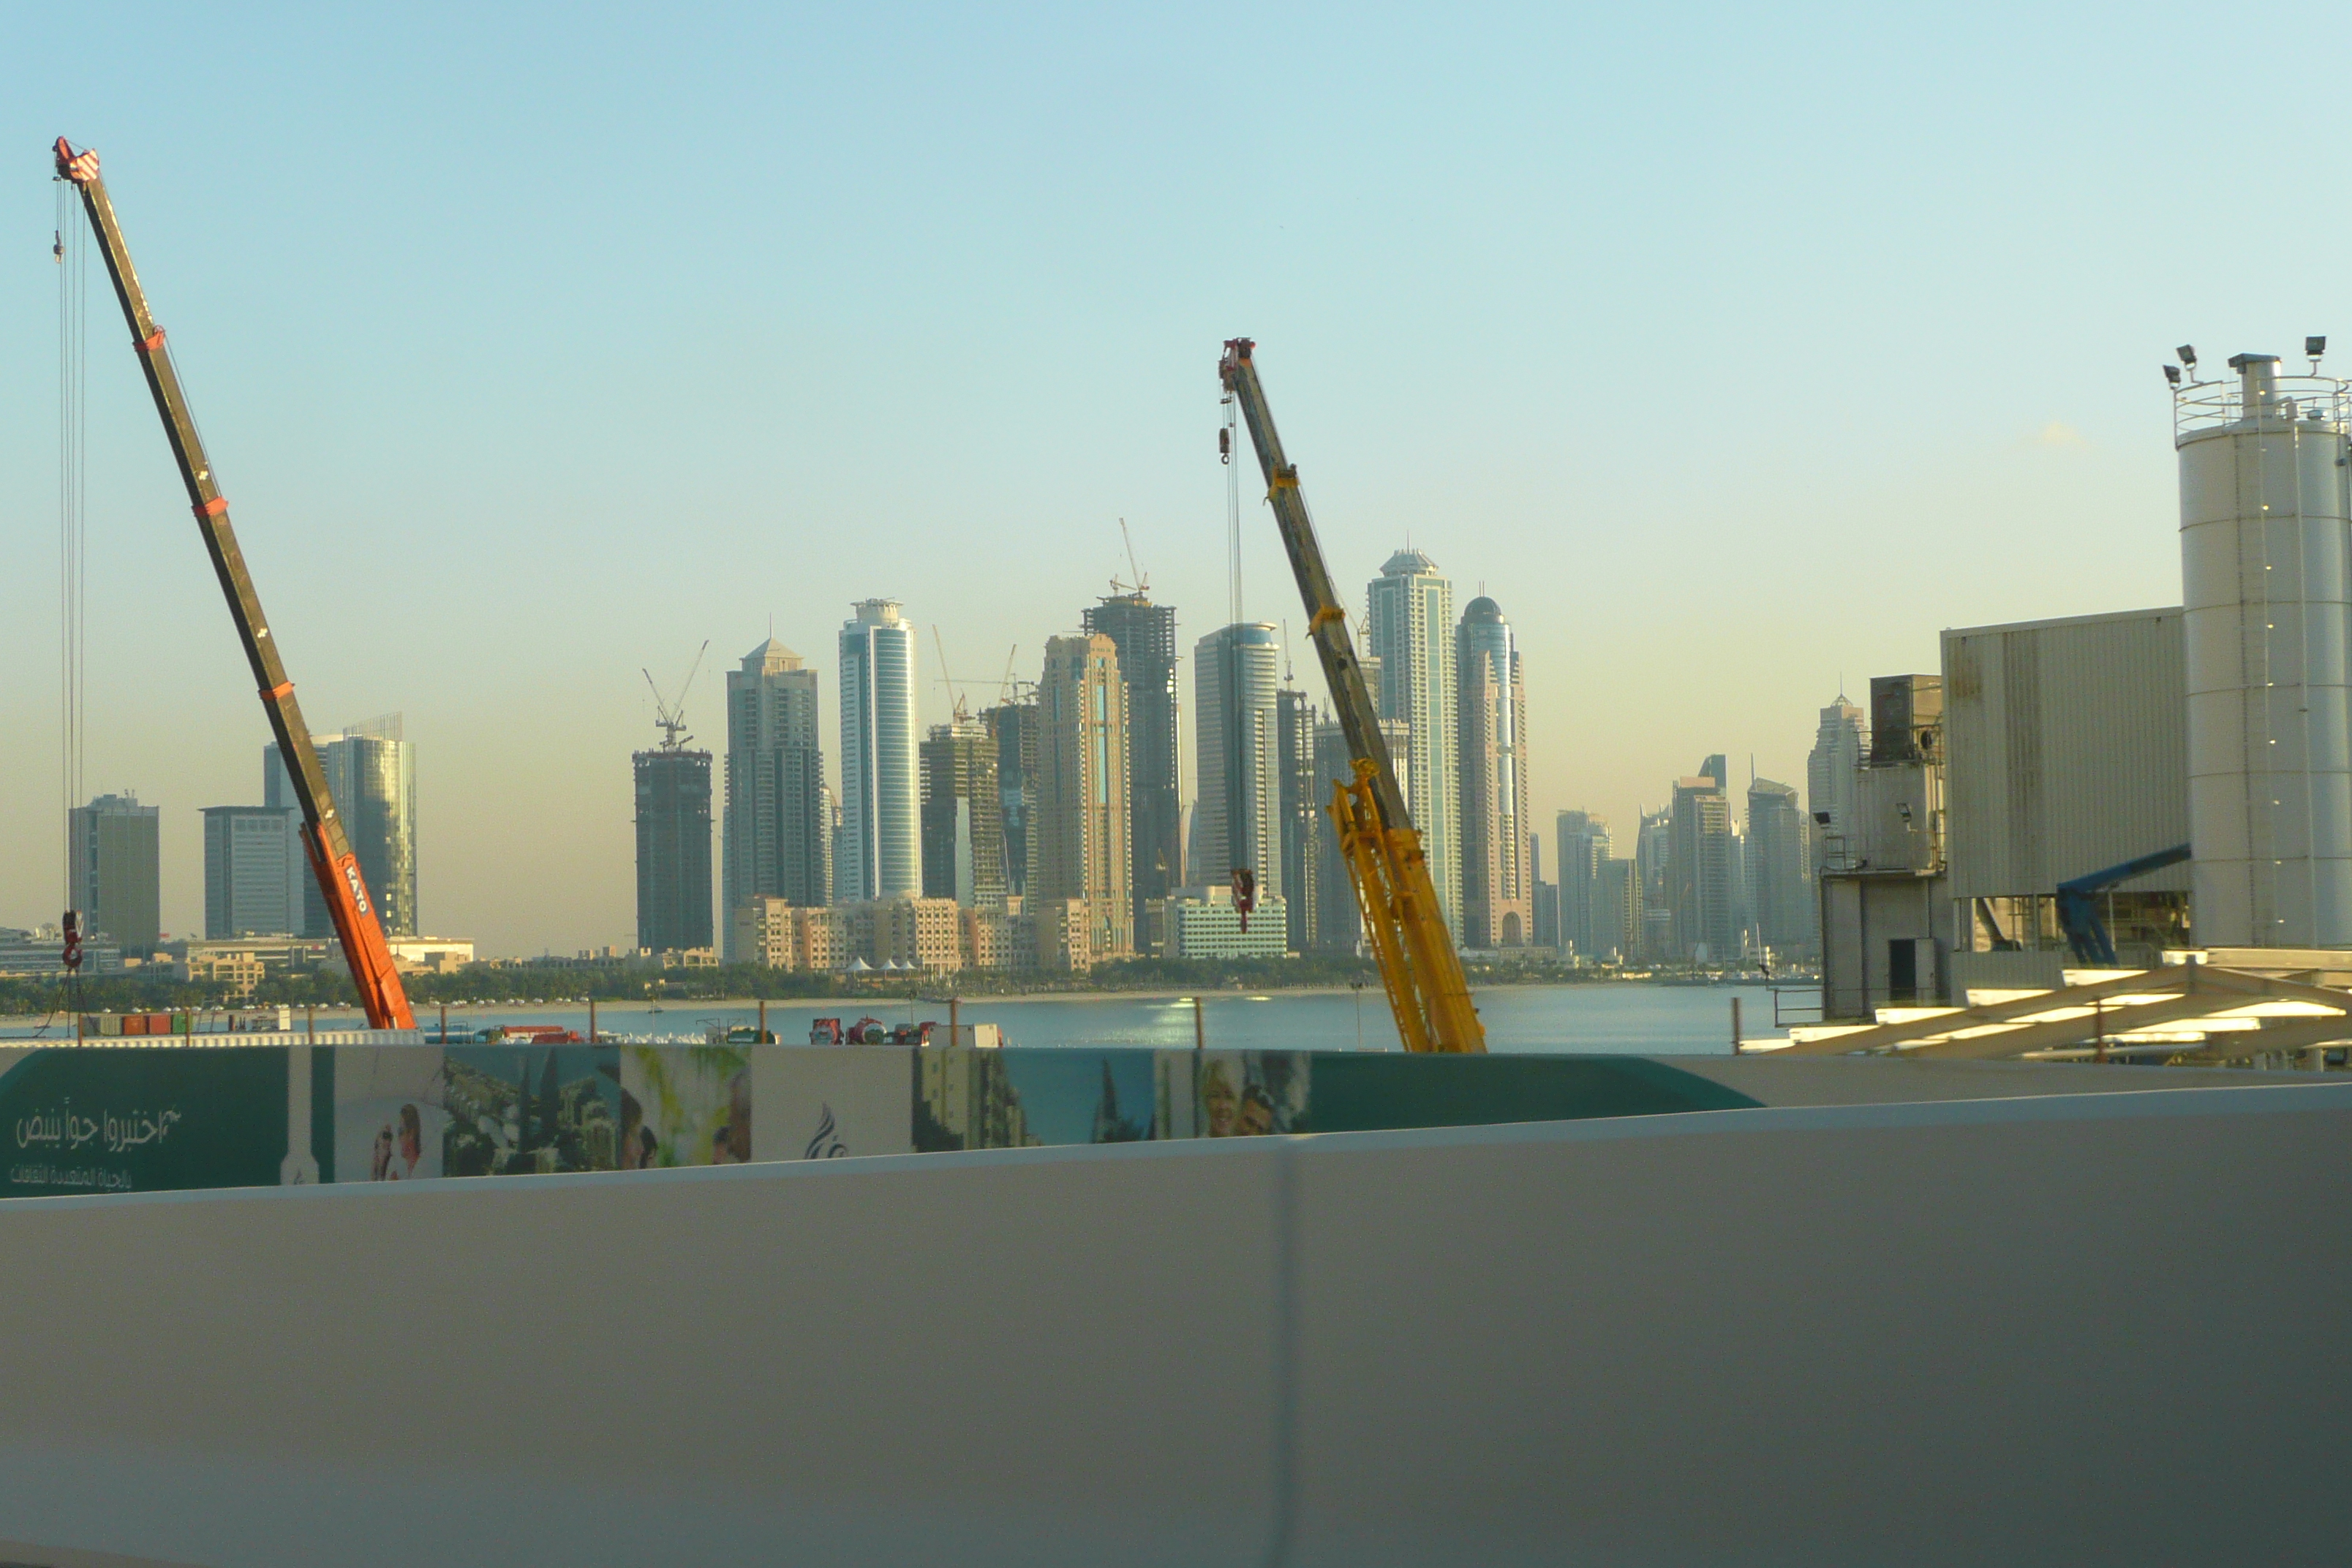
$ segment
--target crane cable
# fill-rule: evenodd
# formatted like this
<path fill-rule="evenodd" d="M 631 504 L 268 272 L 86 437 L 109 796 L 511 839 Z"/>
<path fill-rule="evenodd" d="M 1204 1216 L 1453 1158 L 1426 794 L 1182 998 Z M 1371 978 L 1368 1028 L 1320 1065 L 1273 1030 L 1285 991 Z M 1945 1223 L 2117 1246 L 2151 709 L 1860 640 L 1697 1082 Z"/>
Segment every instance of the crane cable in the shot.
<path fill-rule="evenodd" d="M 78 1008 L 82 934 L 73 853 L 72 814 L 82 803 L 85 782 L 87 650 L 87 412 L 88 240 L 76 211 L 76 187 L 62 179 L 57 183 L 57 219 L 52 256 L 58 267 L 58 502 L 61 744 L 60 787 L 67 827 L 63 852 L 64 901 L 62 961 L 68 984 Z"/>
<path fill-rule="evenodd" d="M 1240 464 L 1226 463 L 1229 563 L 1229 616 L 1223 653 L 1225 667 L 1221 716 L 1224 733 L 1224 834 L 1232 889 L 1240 929 L 1245 934 L 1256 895 L 1257 875 L 1249 859 L 1263 859 L 1266 802 L 1258 801 L 1256 810 L 1241 809 L 1254 795 L 1255 778 L 1244 782 L 1243 729 L 1245 716 L 1254 719 L 1243 689 L 1242 630 L 1244 612 L 1240 483 Z M 1229 458 L 1236 446 L 1237 401 L 1229 390 L 1223 400 L 1224 430 L 1220 447 Z M 1245 818 L 1255 830 L 1250 854 L 1245 854 L 1243 835 Z"/>

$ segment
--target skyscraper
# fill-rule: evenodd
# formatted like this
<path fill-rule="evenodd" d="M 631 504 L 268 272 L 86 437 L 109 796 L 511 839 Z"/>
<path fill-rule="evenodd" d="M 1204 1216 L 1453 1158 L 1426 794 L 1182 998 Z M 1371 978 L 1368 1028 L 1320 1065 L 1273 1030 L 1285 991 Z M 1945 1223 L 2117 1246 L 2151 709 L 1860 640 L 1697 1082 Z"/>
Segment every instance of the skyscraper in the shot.
<path fill-rule="evenodd" d="M 248 806 L 204 808 L 205 836 L 205 938 L 215 940 L 248 935 L 295 934 L 303 921 L 304 888 L 314 877 L 300 838 L 299 810 Z"/>
<path fill-rule="evenodd" d="M 995 742 L 1003 859 L 1003 879 L 1008 896 L 1024 897 L 1036 867 L 1037 840 L 1032 832 L 1036 799 L 1039 708 L 1034 695 L 983 710 L 979 719 Z"/>
<path fill-rule="evenodd" d="M 1632 859 L 1612 857 L 1601 861 L 1597 869 L 1597 889 L 1592 922 L 1593 956 L 1605 961 L 1612 957 L 1622 963 L 1637 961 L 1643 920 L 1641 882 Z"/>
<path fill-rule="evenodd" d="M 1538 831 L 1527 835 L 1527 850 L 1534 896 L 1534 921 L 1532 939 L 1536 946 L 1557 952 L 1560 951 L 1558 887 L 1542 877 L 1542 836 Z"/>
<path fill-rule="evenodd" d="M 1276 630 L 1267 623 L 1223 626 L 1198 642 L 1194 658 L 1198 801 L 1193 822 L 1193 882 L 1223 885 L 1237 868 L 1252 871 L 1260 898 L 1283 894 L 1279 814 L 1282 795 L 1276 706 L 1281 653 Z"/>
<path fill-rule="evenodd" d="M 1763 944 L 1778 955 L 1799 956 L 1812 945 L 1812 868 L 1808 858 L 1804 819 L 1794 786 L 1758 777 L 1748 791 L 1748 835 L 1758 933 Z"/>
<path fill-rule="evenodd" d="M 1410 778 L 1401 775 L 1445 919 L 1458 942 L 1463 934 L 1463 885 L 1458 764 L 1458 692 L 1452 586 L 1428 556 L 1408 549 L 1395 553 L 1369 585 L 1368 647 L 1381 662 L 1381 716 L 1407 722 L 1412 736 Z"/>
<path fill-rule="evenodd" d="M 1090 957 L 1097 960 L 1133 952 L 1125 685 L 1118 673 L 1116 646 L 1100 633 L 1049 639 L 1038 691 L 1039 725 L 1036 810 L 1030 829 L 1037 847 L 1031 897 L 1037 905 L 1075 900 L 1083 902 Z"/>
<path fill-rule="evenodd" d="M 842 825 L 836 857 L 844 876 L 835 890 L 837 901 L 855 902 L 919 896 L 921 887 L 915 632 L 895 600 L 873 599 L 858 603 L 856 615 L 841 630 Z"/>
<path fill-rule="evenodd" d="M 74 876 L 69 904 L 84 917 L 84 930 L 111 936 L 124 953 L 150 953 L 160 941 L 159 808 L 140 805 L 134 795 L 103 795 L 69 813 L 69 850 Z"/>
<path fill-rule="evenodd" d="M 1006 893 L 1002 797 L 996 742 L 982 721 L 960 712 L 950 724 L 932 727 L 919 749 L 923 774 L 922 828 L 923 893 L 926 898 L 950 899 L 967 908 L 1003 909 Z"/>
<path fill-rule="evenodd" d="M 730 915 L 723 927 L 729 962 L 751 962 L 751 955 L 736 951 L 734 911 L 759 898 L 775 898 L 801 907 L 828 904 L 832 889 L 830 804 L 827 797 L 819 723 L 819 677 L 792 650 L 772 637 L 749 653 L 725 680 L 728 714 L 721 900 Z"/>
<path fill-rule="evenodd" d="M 1728 799 L 1720 775 L 1720 758 L 1710 758 L 1716 770 L 1675 781 L 1669 821 L 1668 899 L 1674 956 L 1688 962 L 1721 964 L 1735 961 L 1741 953 L 1737 910 L 1736 852 Z"/>
<path fill-rule="evenodd" d="M 1531 940 L 1534 890 L 1525 831 L 1528 816 L 1525 699 L 1520 660 L 1512 629 L 1493 599 L 1481 595 L 1467 605 L 1456 631 L 1459 798 L 1464 946 L 1478 949 L 1520 947 Z"/>
<path fill-rule="evenodd" d="M 1181 752 L 1174 607 L 1153 605 L 1140 589 L 1106 598 L 1084 613 L 1084 630 L 1111 637 L 1129 699 L 1129 801 L 1135 931 L 1143 931 L 1145 904 L 1164 899 L 1183 879 L 1180 778 Z"/>
<path fill-rule="evenodd" d="M 414 744 L 404 740 L 402 715 L 395 713 L 345 727 L 342 732 L 311 737 L 330 790 L 386 936 L 418 935 L 418 860 Z M 265 747 L 264 805 L 299 809 L 290 778 L 273 742 Z M 301 934 L 320 939 L 335 935 L 316 876 L 301 877 L 304 900 Z"/>
<path fill-rule="evenodd" d="M 656 952 L 710 948 L 713 944 L 711 858 L 712 830 L 711 753 L 705 750 L 688 749 L 674 740 L 656 749 L 634 752 L 636 857 L 636 944 Z"/>
<path fill-rule="evenodd" d="M 1636 889 L 1633 901 L 1641 913 L 1641 927 L 1631 934 L 1629 955 L 1636 951 L 1643 962 L 1664 962 L 1675 956 L 1672 901 L 1671 812 L 1642 813 L 1633 858 Z"/>
<path fill-rule="evenodd" d="M 1318 711 L 1308 692 L 1288 685 L 1276 693 L 1277 769 L 1280 784 L 1280 854 L 1286 910 L 1288 951 L 1302 954 L 1319 947 L 1319 823 L 1325 820 L 1328 789 L 1319 790 L 1316 750 Z"/>
<path fill-rule="evenodd" d="M 1858 773 L 1866 747 L 1863 710 L 1841 694 L 1832 704 L 1821 709 L 1816 741 L 1808 759 L 1807 808 L 1814 824 L 1812 863 L 1817 876 L 1825 861 L 1840 859 L 1852 829 Z"/>
<path fill-rule="evenodd" d="M 1606 929 L 1612 940 L 1605 945 L 1601 868 L 1610 858 L 1612 844 L 1607 820 L 1582 811 L 1562 810 L 1555 817 L 1560 942 L 1580 956 L 1596 958 L 1611 945 L 1622 945 L 1622 921 Z"/>

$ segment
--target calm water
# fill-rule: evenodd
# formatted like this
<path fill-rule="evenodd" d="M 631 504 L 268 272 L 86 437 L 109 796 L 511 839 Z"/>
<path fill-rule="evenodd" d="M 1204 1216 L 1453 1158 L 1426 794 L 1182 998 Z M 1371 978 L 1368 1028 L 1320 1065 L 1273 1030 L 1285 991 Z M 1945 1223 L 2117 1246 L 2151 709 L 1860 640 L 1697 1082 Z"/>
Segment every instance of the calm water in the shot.
<path fill-rule="evenodd" d="M 1774 1033 L 1772 994 L 1761 985 L 1683 986 L 1622 983 L 1574 985 L 1496 987 L 1476 994 L 1493 1050 L 1519 1052 L 1556 1050 L 1635 1053 L 1729 1054 L 1731 998 L 1741 999 L 1744 1032 L 1750 1037 Z M 1232 1048 L 1398 1049 L 1398 1039 L 1381 992 L 1370 986 L 1360 993 L 1213 994 L 1205 1002 L 1204 1024 L 1209 1046 Z M 961 1005 L 961 1022 L 997 1024 L 1013 1045 L 1184 1047 L 1194 1043 L 1192 1003 L 1164 995 L 1107 998 L 972 999 Z M 599 1004 L 597 1027 L 607 1037 L 700 1036 L 711 1025 L 751 1025 L 757 1005 L 679 1004 L 653 1011 L 643 1004 Z M 889 1024 L 948 1017 L 944 1003 L 856 1004 L 839 999 L 771 1003 L 768 1024 L 782 1043 L 803 1042 L 814 1017 L 874 1016 Z M 583 1005 L 451 1007 L 452 1030 L 499 1021 L 551 1023 L 586 1031 L 589 1010 Z M 1782 1008 L 1814 1005 L 1814 991 L 1783 991 Z M 423 1007 L 418 1019 L 429 1031 L 438 1026 L 438 1008 Z M 10 1020 L 0 1035 L 27 1035 L 29 1021 Z M 356 1026 L 355 1016 L 336 1015 L 336 1026 Z"/>

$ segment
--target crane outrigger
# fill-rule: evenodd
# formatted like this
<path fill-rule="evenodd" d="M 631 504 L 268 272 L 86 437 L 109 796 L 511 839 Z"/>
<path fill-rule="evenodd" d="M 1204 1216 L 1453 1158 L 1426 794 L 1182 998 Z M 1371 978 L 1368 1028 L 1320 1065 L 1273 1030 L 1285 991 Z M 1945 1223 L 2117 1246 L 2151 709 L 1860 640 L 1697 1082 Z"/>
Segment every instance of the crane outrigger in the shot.
<path fill-rule="evenodd" d="M 1484 1053 L 1484 1032 L 1429 869 L 1420 835 L 1412 823 L 1348 629 L 1346 615 L 1325 565 L 1294 467 L 1286 459 L 1253 362 L 1254 341 L 1238 337 L 1226 342 L 1219 372 L 1227 395 L 1238 400 L 1268 487 L 1268 497 L 1308 614 L 1308 633 L 1324 669 L 1352 763 L 1353 780 L 1336 782 L 1329 808 L 1403 1047 L 1414 1052 Z"/>
<path fill-rule="evenodd" d="M 238 632 L 304 821 L 303 841 L 371 1027 L 412 1030 L 415 1026 L 392 954 L 232 528 L 228 511 L 169 355 L 163 330 L 155 324 L 129 255 L 93 150 L 76 152 L 62 136 L 54 145 L 57 177 L 76 185 L 98 239 L 196 518 Z"/>

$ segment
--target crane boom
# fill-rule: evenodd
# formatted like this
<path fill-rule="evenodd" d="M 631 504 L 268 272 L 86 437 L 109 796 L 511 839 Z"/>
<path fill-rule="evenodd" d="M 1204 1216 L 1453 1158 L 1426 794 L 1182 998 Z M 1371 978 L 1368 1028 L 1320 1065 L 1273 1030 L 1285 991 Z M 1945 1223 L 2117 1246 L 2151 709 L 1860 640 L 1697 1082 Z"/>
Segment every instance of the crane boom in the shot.
<path fill-rule="evenodd" d="M 170 358 L 163 331 L 156 326 L 131 263 L 93 150 L 77 153 L 60 137 L 54 146 L 57 176 L 76 185 L 96 235 L 211 558 L 247 654 L 271 728 L 303 816 L 305 845 L 371 1027 L 410 1029 L 415 1026 L 384 934 L 233 531 L 228 512 Z"/>
<path fill-rule="evenodd" d="M 1482 1026 L 1431 877 L 1419 833 L 1412 825 L 1347 626 L 1347 616 L 1326 568 L 1294 467 L 1286 459 L 1253 362 L 1253 340 L 1228 340 L 1220 366 L 1223 385 L 1239 404 L 1268 486 L 1268 497 L 1308 614 L 1308 635 L 1322 665 L 1352 762 L 1354 781 L 1336 784 L 1330 809 L 1404 1047 L 1412 1051 L 1477 1053 L 1486 1050 Z"/>

